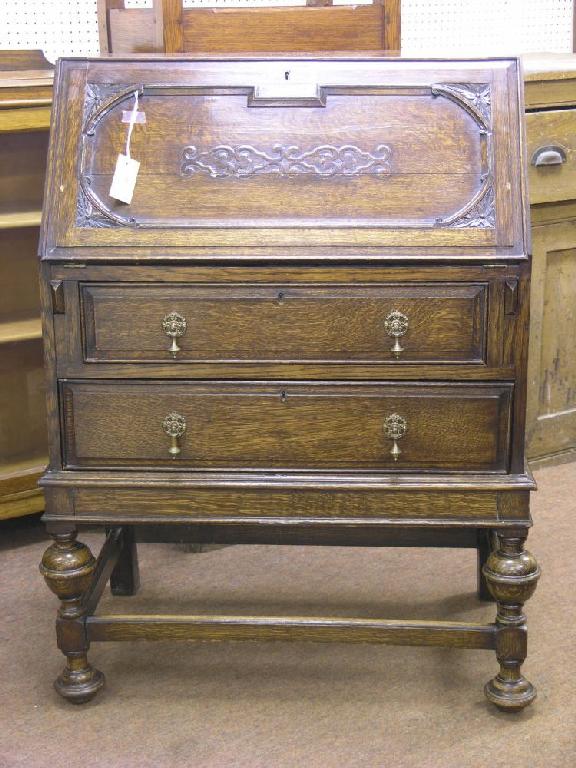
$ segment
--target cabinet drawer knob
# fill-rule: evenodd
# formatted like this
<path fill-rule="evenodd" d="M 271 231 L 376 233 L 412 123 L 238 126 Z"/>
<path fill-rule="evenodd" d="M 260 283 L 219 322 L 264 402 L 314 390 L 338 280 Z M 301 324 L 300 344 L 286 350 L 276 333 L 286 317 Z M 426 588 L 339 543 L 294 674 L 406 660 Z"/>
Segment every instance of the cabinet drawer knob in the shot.
<path fill-rule="evenodd" d="M 186 430 L 186 421 L 184 416 L 176 412 L 171 412 L 163 419 L 162 426 L 165 432 L 171 439 L 171 444 L 168 450 L 170 457 L 174 459 L 180 454 L 181 450 L 178 440 L 182 437 Z"/>
<path fill-rule="evenodd" d="M 401 345 L 399 339 L 406 334 L 409 324 L 408 316 L 397 310 L 392 310 L 387 316 L 385 320 L 385 327 L 387 334 L 395 339 L 394 344 L 391 348 L 391 351 L 396 358 L 399 358 L 404 349 Z"/>
<path fill-rule="evenodd" d="M 405 434 L 407 430 L 407 422 L 405 418 L 396 413 L 392 413 L 384 420 L 384 430 L 387 437 L 393 440 L 393 445 L 390 451 L 390 453 L 394 461 L 397 461 L 402 451 L 397 443 Z"/>
<path fill-rule="evenodd" d="M 566 152 L 563 147 L 556 145 L 552 145 L 537 148 L 531 157 L 531 164 L 536 167 L 558 165 L 560 165 L 566 162 L 567 158 Z"/>
<path fill-rule="evenodd" d="M 187 327 L 187 322 L 184 316 L 177 312 L 173 311 L 164 316 L 162 323 L 162 327 L 166 335 L 172 338 L 172 343 L 169 350 L 174 358 L 176 357 L 178 352 L 181 350 L 177 343 L 176 339 L 181 337 L 185 334 Z"/>

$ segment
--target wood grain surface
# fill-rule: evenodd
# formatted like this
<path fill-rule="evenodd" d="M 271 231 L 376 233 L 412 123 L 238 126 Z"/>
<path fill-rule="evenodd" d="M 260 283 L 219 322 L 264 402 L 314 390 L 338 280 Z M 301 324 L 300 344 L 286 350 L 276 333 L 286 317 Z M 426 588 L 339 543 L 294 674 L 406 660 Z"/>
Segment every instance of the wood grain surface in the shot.
<path fill-rule="evenodd" d="M 170 87 L 158 86 L 157 63 L 143 59 L 130 65 L 131 83 L 111 61 L 62 62 L 61 88 L 84 92 L 85 108 L 70 102 L 59 136 L 53 178 L 54 221 L 47 231 L 49 247 L 125 247 L 129 230 L 131 246 L 145 248 L 159 243 L 188 250 L 205 246 L 362 247 L 407 249 L 467 247 L 488 255 L 524 255 L 521 178 L 509 165 L 521 139 L 515 116 L 507 110 L 518 84 L 517 62 L 508 59 L 483 70 L 481 62 L 444 62 L 441 68 L 421 62 L 402 68 L 394 59 L 345 61 L 294 57 L 281 60 L 270 58 L 264 70 L 258 61 L 240 58 L 231 69 L 225 61 L 196 62 L 190 79 L 188 63 L 175 60 L 163 74 Z M 126 129 L 120 118 L 138 88 L 147 123 L 134 127 L 132 151 L 142 166 L 131 206 L 115 202 L 108 193 L 116 156 L 125 144 Z M 73 155 L 80 164 L 79 184 L 63 185 L 62 172 Z"/>
<path fill-rule="evenodd" d="M 387 333 L 386 321 L 391 312 L 401 312 L 407 317 L 408 329 L 401 339 L 404 350 L 398 362 L 427 361 L 485 363 L 487 292 L 486 284 L 419 284 L 360 286 L 336 285 L 329 287 L 314 285 L 252 284 L 188 286 L 120 284 L 82 285 L 81 296 L 86 361 L 130 361 L 162 362 L 171 360 L 170 340 L 162 329 L 162 318 L 175 311 L 186 319 L 187 329 L 178 342 L 181 349 L 173 361 L 213 362 L 390 362 L 396 359 L 392 351 L 395 338 Z"/>
<path fill-rule="evenodd" d="M 103 685 L 103 675 L 87 662 L 88 641 L 150 639 L 351 641 L 495 650 L 501 669 L 484 689 L 491 703 L 517 711 L 535 699 L 535 689 L 520 673 L 526 654 L 526 621 L 521 607 L 534 591 L 540 569 L 523 544 L 531 522 L 528 496 L 535 485 L 525 464 L 524 445 L 530 270 L 521 86 L 517 60 L 417 62 L 358 55 L 213 56 L 192 58 L 62 61 L 59 67 L 42 238 L 42 297 L 49 387 L 50 465 L 41 482 L 47 497 L 46 520 L 55 542 L 44 555 L 41 571 L 61 602 L 56 633 L 68 664 L 55 683 L 60 695 L 75 702 L 89 701 Z M 108 576 L 117 593 L 133 594 L 138 586 L 136 542 L 142 540 L 358 546 L 478 547 L 479 595 L 497 602 L 496 624 L 290 617 L 93 615 Z M 133 105 L 136 90 L 147 121 L 134 127 L 132 150 L 141 167 L 132 204 L 116 204 L 108 194 L 112 168 L 127 136 L 121 113 Z M 179 51 L 190 43 L 187 36 L 213 34 L 199 23 L 193 31 L 178 1 L 155 3 L 153 45 Z M 86 525 L 105 526 L 108 537 L 98 561 L 76 538 L 76 528 Z M 163 323 L 169 313 L 179 313 L 183 332 L 175 349 Z M 400 312 L 402 350 L 391 351 L 390 316 Z M 400 5 L 383 5 L 395 24 Z M 304 8 L 321 19 L 327 8 Z"/>
<path fill-rule="evenodd" d="M 163 466 L 169 470 L 184 467 L 220 469 L 231 468 L 279 468 L 435 469 L 507 471 L 512 385 L 432 385 L 292 384 L 228 383 L 71 382 L 62 383 L 62 408 L 66 467 Z M 169 453 L 170 439 L 161 427 L 165 417 L 173 412 L 183 415 L 187 428 L 180 441 L 181 453 L 172 459 Z M 390 452 L 394 442 L 385 435 L 385 419 L 396 412 L 408 422 L 407 435 L 400 440 L 402 453 L 396 464 Z"/>

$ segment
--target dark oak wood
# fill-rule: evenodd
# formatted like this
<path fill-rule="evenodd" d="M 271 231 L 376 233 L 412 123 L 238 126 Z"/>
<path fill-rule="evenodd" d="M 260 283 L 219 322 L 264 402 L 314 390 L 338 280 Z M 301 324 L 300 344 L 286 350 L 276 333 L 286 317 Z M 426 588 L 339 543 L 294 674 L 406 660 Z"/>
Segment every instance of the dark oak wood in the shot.
<path fill-rule="evenodd" d="M 155 61 L 138 60 L 129 67 L 133 83 L 127 83 L 124 66 L 111 78 L 110 62 L 92 61 L 82 68 L 62 60 L 59 75 L 62 88 L 88 90 L 87 105 L 67 104 L 66 130 L 56 131 L 52 151 L 65 158 L 79 151 L 80 174 L 74 185 L 63 184 L 66 166 L 54 165 L 50 190 L 59 201 L 44 233 L 52 256 L 62 247 L 71 255 L 103 253 L 110 246 L 120 258 L 129 228 L 131 247 L 151 248 L 161 239 L 165 248 L 180 248 L 190 259 L 196 247 L 300 247 L 312 259 L 311 247 L 346 248 L 346 258 L 362 258 L 363 248 L 376 248 L 375 258 L 393 248 L 397 259 L 417 250 L 421 259 L 473 254 L 486 259 L 525 258 L 526 221 L 514 213 L 521 209 L 525 190 L 522 176 L 509 168 L 510 157 L 518 156 L 521 139 L 517 68 L 510 60 L 497 61 L 487 72 L 480 61 L 460 62 L 458 72 L 446 64 L 405 66 L 396 60 L 358 59 L 354 67 L 342 59 L 302 58 L 262 62 L 239 57 L 232 67 L 216 59 L 195 62 L 194 85 L 190 84 L 187 61 L 170 61 L 170 88 L 158 85 Z M 133 154 L 149 169 L 145 182 L 137 185 L 130 211 L 107 195 L 117 155 L 124 145 L 126 128 L 120 119 L 138 89 L 147 122 L 133 131 Z M 197 139 L 190 135 L 188 115 L 193 114 Z M 169 151 L 162 137 L 168 132 L 174 139 Z M 503 96 L 488 103 L 489 88 Z M 413 125 L 413 141 L 404 128 Z M 351 126 L 341 137 L 340 124 Z M 284 78 L 289 65 L 292 80 Z M 387 125 L 384 136 L 378 124 Z M 259 255 L 269 261 L 269 251 Z"/>
<path fill-rule="evenodd" d="M 129 615 L 89 616 L 86 623 L 88 639 L 98 641 L 150 639 L 155 640 L 177 639 L 182 640 L 301 640 L 316 642 L 364 642 L 394 645 L 429 646 L 452 646 L 462 648 L 495 650 L 496 625 L 474 625 L 451 622 L 427 622 L 354 619 L 262 617 L 216 616 L 211 618 L 190 616 L 184 617 L 159 615 L 151 617 Z"/>
<path fill-rule="evenodd" d="M 477 556 L 478 576 L 477 589 L 479 599 L 485 601 L 494 601 L 492 595 L 488 587 L 488 583 L 484 574 L 483 569 L 493 549 L 493 531 L 488 531 L 480 529 L 477 534 Z"/>
<path fill-rule="evenodd" d="M 129 526 L 122 527 L 121 548 L 118 560 L 110 575 L 110 585 L 112 594 L 120 596 L 131 596 L 137 593 L 140 586 L 140 580 L 138 560 L 137 547 L 134 528 Z"/>
<path fill-rule="evenodd" d="M 507 471 L 509 457 L 511 385 L 483 384 L 450 385 L 358 384 L 317 382 L 313 384 L 275 383 L 170 382 L 118 381 L 111 383 L 104 381 L 64 381 L 61 386 L 65 468 L 164 467 L 168 469 L 337 469 L 361 469 Z M 386 433 L 386 421 L 396 412 L 407 422 L 407 435 L 398 440 L 402 453 L 395 457 L 391 451 L 394 442 Z M 162 424 L 171 412 L 185 420 L 185 431 L 178 441 L 178 455 L 171 455 L 171 441 Z"/>
<path fill-rule="evenodd" d="M 82 285 L 80 299 L 83 310 L 84 358 L 87 362 L 146 362 L 187 361 L 203 363 L 324 362 L 333 363 L 434 362 L 483 364 L 486 358 L 488 284 L 452 284 L 348 285 L 282 284 L 254 284 L 185 286 L 106 284 Z M 175 310 L 185 318 L 188 327 L 179 341 L 180 351 L 172 358 L 169 341 L 162 328 L 162 319 Z M 401 312 L 409 318 L 409 327 L 402 339 L 403 350 L 397 359 L 393 353 L 394 339 L 386 332 L 386 319 L 391 312 Z"/>
<path fill-rule="evenodd" d="M 46 553 L 42 573 L 64 603 L 57 624 L 59 646 L 69 660 L 57 689 L 70 700 L 88 700 L 104 681 L 87 660 L 89 641 L 142 639 L 296 639 L 481 648 L 495 651 L 501 670 L 485 689 L 488 699 L 505 710 L 521 709 L 536 695 L 520 671 L 526 655 L 526 622 L 520 606 L 532 594 L 540 571 L 523 546 L 531 522 L 528 496 L 534 487 L 524 456 L 530 269 L 521 85 L 517 60 L 407 62 L 373 56 L 209 56 L 193 58 L 63 61 L 59 65 L 41 248 L 51 465 L 42 480 L 47 502 L 46 523 L 56 542 Z M 479 555 L 479 596 L 498 603 L 495 624 L 290 617 L 93 615 L 108 578 L 114 594 L 133 594 L 138 588 L 136 541 L 341 546 L 477 548 Z M 133 126 L 131 153 L 141 163 L 132 204 L 118 203 L 108 193 L 116 156 L 123 151 L 135 90 L 146 121 Z M 185 46 L 190 29 L 179 2 L 165 2 L 154 9 L 163 18 L 154 45 Z M 89 525 L 107 528 L 107 539 L 98 560 L 74 540 L 77 528 Z"/>

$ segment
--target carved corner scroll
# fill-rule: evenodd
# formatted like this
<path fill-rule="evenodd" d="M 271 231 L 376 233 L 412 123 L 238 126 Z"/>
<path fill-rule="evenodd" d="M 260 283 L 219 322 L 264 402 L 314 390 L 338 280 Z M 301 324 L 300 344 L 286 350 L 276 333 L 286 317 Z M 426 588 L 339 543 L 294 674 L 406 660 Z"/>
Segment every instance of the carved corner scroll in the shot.
<path fill-rule="evenodd" d="M 100 228 L 104 228 L 118 226 L 139 226 L 135 218 L 130 216 L 123 216 L 113 211 L 100 200 L 90 187 L 91 179 L 88 175 L 81 175 L 79 182 L 79 191 L 77 204 L 76 221 L 76 225 L 81 227 Z"/>
<path fill-rule="evenodd" d="M 356 176 L 365 174 L 378 175 L 390 173 L 391 148 L 383 143 L 370 151 L 351 145 L 336 146 L 330 145 L 321 145 L 304 151 L 294 145 L 286 146 L 276 144 L 269 150 L 260 149 L 247 145 L 234 146 L 220 145 L 202 151 L 193 145 L 185 147 L 182 152 L 181 174 L 185 176 L 203 173 L 213 178 L 247 178 L 261 174 L 274 174 L 284 177 L 296 176 L 305 174 L 323 177 L 346 176 Z"/>
<path fill-rule="evenodd" d="M 80 163 L 78 195 L 76 214 L 76 225 L 80 227 L 101 228 L 120 226 L 139 226 L 133 217 L 121 215 L 111 210 L 94 192 L 91 188 L 91 177 L 85 172 L 86 140 L 94 136 L 96 126 L 115 106 L 132 97 L 136 91 L 140 97 L 144 92 L 144 86 L 140 85 L 121 86 L 92 83 L 87 83 L 84 106 L 84 116 L 82 132 L 82 145 Z"/>
<path fill-rule="evenodd" d="M 433 96 L 443 96 L 453 101 L 466 110 L 476 121 L 481 128 L 488 129 L 491 127 L 491 88 L 489 84 L 485 83 L 444 83 L 440 84 L 432 84 L 431 91 Z"/>
<path fill-rule="evenodd" d="M 490 83 L 445 83 L 431 85 L 432 96 L 442 96 L 453 101 L 472 116 L 480 128 L 480 135 L 485 137 L 487 141 L 486 155 L 487 169 L 483 174 L 481 188 L 468 204 L 450 216 L 436 221 L 436 226 L 456 228 L 494 228 L 496 224 L 496 215 L 492 142 L 492 108 Z"/>
<path fill-rule="evenodd" d="M 496 224 L 495 197 L 493 183 L 490 181 L 484 185 L 468 205 L 448 218 L 442 220 L 440 225 L 455 228 L 494 228 Z"/>
<path fill-rule="evenodd" d="M 86 89 L 84 123 L 83 128 L 83 135 L 92 136 L 98 123 L 116 106 L 125 100 L 130 98 L 136 92 L 138 92 L 138 97 L 142 97 L 144 93 L 144 86 L 140 85 L 136 85 L 116 87 L 92 83 L 88 83 Z"/>

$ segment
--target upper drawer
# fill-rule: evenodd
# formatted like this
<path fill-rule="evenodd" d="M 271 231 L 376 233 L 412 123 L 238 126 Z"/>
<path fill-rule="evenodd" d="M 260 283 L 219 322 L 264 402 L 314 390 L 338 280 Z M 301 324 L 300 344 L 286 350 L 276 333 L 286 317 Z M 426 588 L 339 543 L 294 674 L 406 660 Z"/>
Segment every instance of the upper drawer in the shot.
<path fill-rule="evenodd" d="M 430 283 L 358 285 L 287 285 L 277 284 L 179 285 L 126 283 L 122 284 L 85 284 L 80 287 L 84 344 L 84 359 L 89 362 L 247 363 L 401 363 L 420 362 L 481 364 L 486 362 L 487 310 L 488 283 Z"/>
<path fill-rule="evenodd" d="M 62 61 L 58 73 L 44 244 L 46 258 L 73 257 L 72 248 L 90 248 L 89 258 L 184 258 L 195 254 L 221 259 L 254 258 L 278 258 L 365 258 L 376 254 L 368 249 L 388 249 L 387 254 L 399 259 L 409 253 L 438 259 L 457 248 L 459 256 L 489 257 L 523 255 L 524 247 L 518 66 L 515 60 L 437 62 L 286 58 L 273 60 L 147 61 Z M 126 151 L 129 115 L 137 108 L 140 116 L 131 133 L 130 155 L 140 163 L 132 200 L 127 204 L 109 194 L 118 156 Z"/>
<path fill-rule="evenodd" d="M 549 111 L 527 114 L 527 144 L 528 148 L 530 200 L 532 204 L 576 199 L 576 109 Z"/>
<path fill-rule="evenodd" d="M 510 412 L 513 384 L 433 385 L 324 383 L 306 384 L 283 383 L 100 381 L 66 381 L 61 384 L 64 457 L 65 467 L 206 469 L 273 470 L 371 469 L 481 471 L 508 471 Z"/>

